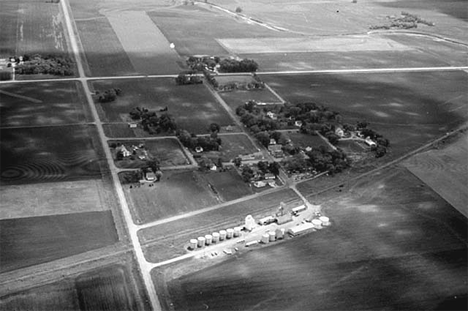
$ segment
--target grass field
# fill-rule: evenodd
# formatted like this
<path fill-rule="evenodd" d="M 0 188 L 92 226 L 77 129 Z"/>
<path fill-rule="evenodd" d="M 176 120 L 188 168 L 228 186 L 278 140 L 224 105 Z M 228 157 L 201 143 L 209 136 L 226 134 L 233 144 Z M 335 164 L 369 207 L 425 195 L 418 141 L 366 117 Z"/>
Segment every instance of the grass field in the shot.
<path fill-rule="evenodd" d="M 97 135 L 95 127 L 89 126 L 78 126 L 71 126 L 10 129 L 4 129 L 0 132 L 2 136 L 1 153 L 1 163 L 0 168 L 2 185 L 11 184 L 19 184 L 40 182 L 76 180 L 102 178 L 101 168 L 103 164 L 101 149 L 93 139 Z"/>
<path fill-rule="evenodd" d="M 231 204 L 215 210 L 199 214 L 191 217 L 173 221 L 139 231 L 139 237 L 141 242 L 145 245 L 144 250 L 146 258 L 151 262 L 158 262 L 166 260 L 182 255 L 186 253 L 184 246 L 191 238 L 205 235 L 217 231 L 239 225 L 244 222 L 245 217 L 250 214 L 256 218 L 266 216 L 277 210 L 280 202 L 286 203 L 299 199 L 293 191 L 289 189 L 285 189 L 271 194 L 238 203 Z"/>
<path fill-rule="evenodd" d="M 84 95 L 81 83 L 73 81 L 64 81 L 62 82 L 44 82 L 13 84 L 6 84 L 0 85 L 0 96 L 2 99 L 2 103 L 0 107 L 0 121 L 1 127 L 15 127 L 45 125 L 53 125 L 77 123 L 83 123 L 91 120 L 91 114 Z"/>
<path fill-rule="evenodd" d="M 332 226 L 324 230 L 295 238 L 289 241 L 242 254 L 208 268 L 173 279 L 169 276 L 177 267 L 153 273 L 154 280 L 160 284 L 166 275 L 167 302 L 176 310 L 203 310 L 207 305 L 213 310 L 306 310 L 311 308 L 319 310 L 376 310 L 380 309 L 403 310 L 465 310 L 468 291 L 466 287 L 467 251 L 467 222 L 465 218 L 427 187 L 421 185 L 417 179 L 402 168 L 383 172 L 355 184 L 343 195 L 330 194 L 331 199 L 322 198 L 322 208 L 332 221 Z"/>
<path fill-rule="evenodd" d="M 418 154 L 405 161 L 404 165 L 416 176 L 424 182 L 461 213 L 468 218 L 468 190 L 466 186 L 468 183 L 468 164 L 467 160 L 468 148 L 468 137 L 465 133 L 461 138 L 448 146 L 444 146 L 439 150 L 432 150 Z"/>
<path fill-rule="evenodd" d="M 311 147 L 315 149 L 321 146 L 327 147 L 325 148 L 330 149 L 328 143 L 323 140 L 320 136 L 317 136 L 309 135 L 297 132 L 298 133 L 287 133 L 286 136 L 290 138 L 295 147 L 296 146 L 302 148 Z"/>
<path fill-rule="evenodd" d="M 170 166 L 176 166 L 190 164 L 179 143 L 176 139 L 164 138 L 163 139 L 151 140 L 114 141 L 109 141 L 109 144 L 116 143 L 123 143 L 129 151 L 132 145 L 139 146 L 140 144 L 144 144 L 145 148 L 151 156 L 159 161 L 162 168 Z M 138 159 L 132 160 L 124 158 L 124 160 L 118 161 L 114 158 L 117 167 L 122 168 L 139 168 L 147 166 L 147 161 Z M 114 154 L 115 150 L 112 149 Z"/>
<path fill-rule="evenodd" d="M 259 151 L 252 143 L 248 137 L 244 134 L 239 134 L 237 135 L 223 135 L 219 137 L 222 139 L 222 144 L 220 154 L 223 160 L 230 161 L 239 155 L 248 154 L 254 153 Z"/>
<path fill-rule="evenodd" d="M 206 180 L 214 189 L 215 191 L 220 197 L 222 201 L 229 201 L 234 200 L 239 198 L 253 193 L 251 188 L 244 182 L 239 174 L 234 170 L 223 172 L 214 172 L 202 175 L 202 178 Z"/>
<path fill-rule="evenodd" d="M 37 53 L 42 54 L 67 54 L 67 45 L 65 33 L 63 29 L 63 18 L 59 8 L 59 4 L 48 3 L 40 1 L 28 1 L 24 0 L 16 1 L 7 1 L 0 2 L 0 59 L 14 55 L 33 54 Z"/>
<path fill-rule="evenodd" d="M 0 271 L 5 272 L 43 263 L 77 254 L 110 245 L 117 242 L 118 238 L 111 212 L 90 212 L 62 215 L 0 220 L 0 249 L 2 249 L 2 256 L 0 256 Z"/>
<path fill-rule="evenodd" d="M 94 180 L 40 183 L 9 186 L 2 186 L 0 189 L 0 196 L 2 199 L 0 203 L 0 219 L 8 219 L 30 217 L 87 212 L 108 210 L 110 202 L 109 196 L 113 195 L 112 190 L 109 185 L 101 180 L 95 179 Z"/>
<path fill-rule="evenodd" d="M 210 189 L 207 183 L 200 179 L 197 172 L 189 171 L 164 171 L 163 176 L 160 182 L 156 183 L 151 187 L 145 185 L 140 187 L 124 188 L 128 201 L 133 213 L 134 219 L 137 223 L 144 223 L 185 213 L 207 207 L 218 203 L 217 197 Z"/>
<path fill-rule="evenodd" d="M 102 104 L 97 104 L 101 120 L 106 121 L 119 122 L 123 122 L 130 118 L 128 114 L 134 106 L 144 107 L 157 113 L 161 109 L 168 107 L 168 113 L 172 115 L 179 127 L 195 133 L 208 133 L 208 128 L 211 123 L 216 123 L 223 127 L 235 123 L 228 114 L 215 99 L 205 86 L 201 85 L 176 86 L 173 79 L 159 79 L 137 79 L 127 80 L 123 79 L 108 81 L 101 80 L 92 82 L 92 88 L 99 90 L 104 90 L 110 88 L 121 88 L 122 94 L 115 102 Z"/>
<path fill-rule="evenodd" d="M 271 103 L 281 103 L 280 99 L 278 98 L 272 93 L 267 89 L 262 89 L 264 90 L 244 91 L 239 90 L 230 92 L 219 92 L 219 94 L 223 99 L 229 106 L 233 111 L 239 106 L 243 105 L 250 100 L 254 100 L 258 102 Z"/>

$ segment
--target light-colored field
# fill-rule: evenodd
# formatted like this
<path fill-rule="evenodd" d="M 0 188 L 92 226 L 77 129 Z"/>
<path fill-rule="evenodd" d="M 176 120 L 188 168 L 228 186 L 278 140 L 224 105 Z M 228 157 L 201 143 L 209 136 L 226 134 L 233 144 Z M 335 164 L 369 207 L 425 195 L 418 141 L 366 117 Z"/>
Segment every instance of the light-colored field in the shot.
<path fill-rule="evenodd" d="M 402 44 L 396 42 L 388 38 L 373 37 L 365 35 L 350 36 L 335 38 L 260 38 L 235 39 L 218 39 L 218 42 L 233 53 L 240 54 L 273 53 L 315 52 L 344 52 L 367 51 L 403 51 L 410 50 L 410 48 Z"/>
<path fill-rule="evenodd" d="M 97 211 L 103 211 L 108 209 L 103 197 L 106 191 L 101 180 L 94 179 L 94 180 L 63 182 L 28 184 L 0 187 L 0 219 L 5 219 L 42 216 Z"/>
<path fill-rule="evenodd" d="M 152 21 L 144 11 L 124 11 L 116 13 L 109 13 L 107 17 L 118 37 L 133 66 L 137 72 L 146 73 L 177 73 L 181 70 L 176 61 L 181 61 L 176 51 L 170 48 L 170 43 L 156 25 Z"/>
<path fill-rule="evenodd" d="M 411 172 L 429 186 L 442 197 L 465 216 L 468 217 L 468 136 L 465 134 L 460 140 L 441 150 L 431 150 L 417 155 L 407 160 L 404 164 Z"/>

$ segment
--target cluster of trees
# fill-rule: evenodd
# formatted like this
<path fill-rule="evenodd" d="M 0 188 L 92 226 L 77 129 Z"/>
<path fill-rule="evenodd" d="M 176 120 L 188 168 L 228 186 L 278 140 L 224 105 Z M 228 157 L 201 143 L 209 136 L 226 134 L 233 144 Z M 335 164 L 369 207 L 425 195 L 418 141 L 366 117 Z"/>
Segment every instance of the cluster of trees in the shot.
<path fill-rule="evenodd" d="M 221 138 L 218 137 L 218 133 L 219 129 L 216 131 L 212 131 L 209 136 L 197 136 L 196 134 L 188 132 L 187 130 L 179 130 L 176 134 L 181 143 L 186 147 L 192 150 L 198 147 L 203 148 L 203 151 L 219 151 L 222 142 Z"/>
<path fill-rule="evenodd" d="M 72 59 L 68 57 L 60 55 L 50 55 L 42 56 L 38 54 L 32 56 L 25 55 L 23 58 L 23 62 L 16 67 L 15 72 L 18 74 L 47 74 L 63 76 L 69 76 L 74 75 L 74 63 Z"/>
<path fill-rule="evenodd" d="M 139 120 L 144 130 L 152 134 L 164 132 L 172 132 L 176 130 L 177 126 L 172 116 L 167 113 L 163 113 L 158 117 L 156 113 L 147 109 L 143 107 L 134 107 L 130 112 L 130 117 L 134 120 Z"/>
<path fill-rule="evenodd" d="M 375 157 L 379 158 L 380 157 L 384 156 L 387 152 L 387 148 L 390 144 L 389 140 L 382 135 L 375 131 L 369 128 L 368 127 L 369 123 L 365 121 L 361 121 L 357 123 L 356 129 L 360 131 L 362 136 L 366 138 L 368 137 L 373 140 L 376 144 L 377 145 L 371 147 L 371 151 L 375 153 Z"/>
<path fill-rule="evenodd" d="M 311 151 L 303 153 L 298 153 L 282 162 L 282 163 L 287 171 L 293 173 L 302 173 L 308 171 L 325 172 L 327 171 L 332 174 L 340 172 L 349 167 L 351 161 L 341 149 L 329 151 L 326 147 L 320 146 L 319 148 L 315 148 Z"/>
<path fill-rule="evenodd" d="M 390 17 L 390 23 L 385 25 L 371 26 L 370 29 L 406 29 L 417 28 L 419 24 L 424 24 L 428 26 L 432 26 L 436 25 L 433 22 L 425 20 L 416 15 L 405 12 L 401 12 L 401 17 Z"/>
<path fill-rule="evenodd" d="M 260 175 L 264 175 L 268 173 L 275 174 L 273 175 L 278 176 L 280 172 L 280 164 L 277 162 L 258 161 L 257 165 Z M 256 177 L 256 173 L 254 171 L 250 166 L 246 165 L 241 165 L 242 161 L 240 158 L 235 158 L 233 161 L 236 167 L 240 169 L 242 178 L 245 182 L 249 182 Z"/>
<path fill-rule="evenodd" d="M 243 59 L 239 61 L 238 60 L 230 59 L 224 59 L 219 63 L 220 65 L 220 72 L 230 73 L 245 72 L 256 72 L 258 68 L 258 65 L 254 60 L 250 59 Z"/>
<path fill-rule="evenodd" d="M 126 172 L 123 176 L 124 182 L 127 183 L 137 183 L 141 180 L 144 179 L 146 174 L 150 172 L 154 172 L 156 179 L 156 181 L 160 181 L 163 175 L 162 171 L 160 169 L 160 164 L 158 160 L 151 160 L 147 161 L 146 166 L 145 166 L 140 169 L 128 172 Z"/>
<path fill-rule="evenodd" d="M 178 75 L 175 79 L 176 84 L 178 85 L 182 85 L 199 84 L 203 83 L 203 82 L 201 77 L 196 75 L 196 71 L 192 71 L 194 70 L 187 72 L 183 72 Z"/>
<path fill-rule="evenodd" d="M 96 91 L 95 93 L 99 102 L 101 103 L 105 103 L 115 101 L 116 98 L 122 94 L 122 92 L 120 88 L 113 88 L 111 89 L 103 91 L 105 92 Z"/>
<path fill-rule="evenodd" d="M 189 68 L 196 72 L 204 71 L 208 68 L 210 70 L 214 70 L 215 67 L 219 64 L 220 60 L 220 58 L 216 56 L 210 56 L 198 57 L 190 56 L 187 60 L 186 62 Z"/>

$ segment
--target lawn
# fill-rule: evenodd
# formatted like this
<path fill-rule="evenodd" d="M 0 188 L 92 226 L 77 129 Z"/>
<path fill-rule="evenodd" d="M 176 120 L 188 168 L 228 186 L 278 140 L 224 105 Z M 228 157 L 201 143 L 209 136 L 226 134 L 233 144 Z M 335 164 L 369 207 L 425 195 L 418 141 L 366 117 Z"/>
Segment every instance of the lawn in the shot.
<path fill-rule="evenodd" d="M 0 256 L 0 271 L 5 272 L 43 263 L 93 250 L 116 243 L 118 239 L 112 215 L 110 211 L 102 212 L 89 212 L 60 215 L 0 220 L 0 249 L 2 249 L 2 256 Z"/>
<path fill-rule="evenodd" d="M 205 181 L 198 176 L 197 172 L 191 171 L 164 171 L 163 176 L 160 182 L 154 183 L 152 187 L 147 185 L 137 186 L 124 186 L 126 196 L 133 213 L 134 220 L 139 224 L 161 219 L 189 212 L 210 206 L 219 203 L 218 198 Z"/>
<path fill-rule="evenodd" d="M 256 218 L 264 217 L 271 214 L 272 212 L 276 212 L 281 201 L 287 203 L 299 199 L 293 190 L 285 189 L 276 192 L 237 203 L 227 205 L 215 210 L 201 213 L 194 216 L 172 221 L 139 231 L 139 237 L 141 242 L 145 245 L 144 250 L 146 258 L 151 262 L 159 262 L 180 256 L 186 253 L 184 246 L 191 238 L 202 236 L 224 229 L 240 225 L 244 220 L 246 216 L 250 214 Z"/>
<path fill-rule="evenodd" d="M 222 142 L 220 154 L 224 161 L 230 161 L 240 155 L 244 155 L 255 153 L 260 151 L 252 143 L 250 139 L 244 134 L 237 134 L 233 135 L 229 134 L 230 135 L 222 135 L 218 136 L 222 139 Z"/>
<path fill-rule="evenodd" d="M 320 136 L 316 135 L 309 135 L 297 132 L 295 133 L 286 133 L 285 136 L 289 137 L 295 147 L 300 147 L 302 148 L 311 147 L 314 149 L 323 146 L 330 150 L 328 143 L 323 140 Z"/>
<path fill-rule="evenodd" d="M 2 185 L 64 181 L 91 179 L 100 179 L 106 166 L 101 147 L 96 139 L 97 133 L 94 126 L 78 126 L 71 126 L 10 129 L 1 129 L 2 143 L 0 148 L 1 154 L 1 163 L 0 168 Z"/>
<path fill-rule="evenodd" d="M 2 104 L 0 107 L 0 121 L 1 127 L 15 127 L 30 126 L 53 125 L 90 122 L 92 119 L 91 114 L 80 82 L 72 81 L 65 81 L 61 82 L 47 82 L 25 83 L 17 84 L 13 83 L 0 85 L 0 95 L 2 99 Z"/>
<path fill-rule="evenodd" d="M 271 92 L 266 88 L 262 90 L 258 90 L 246 91 L 238 90 L 230 92 L 219 92 L 219 94 L 234 112 L 238 106 L 243 105 L 250 100 L 254 100 L 258 102 L 265 103 L 274 103 L 281 104 L 281 100 Z"/>
<path fill-rule="evenodd" d="M 202 174 L 201 178 L 205 179 L 214 190 L 216 194 L 218 194 L 224 202 L 234 200 L 247 195 L 253 194 L 252 189 L 244 182 L 239 174 L 236 170 L 230 170 L 225 172 L 211 172 L 206 174 Z"/>
<path fill-rule="evenodd" d="M 138 149 L 145 150 L 149 153 L 149 158 L 145 158 L 144 160 L 140 160 L 136 155 L 132 161 L 129 157 L 119 161 L 114 158 L 117 167 L 122 168 L 139 168 L 147 166 L 147 159 L 157 159 L 159 162 L 161 167 L 176 166 L 185 165 L 190 163 L 181 147 L 177 139 L 163 138 L 162 139 L 122 141 L 108 141 L 109 145 L 117 143 L 124 144 L 129 151 L 132 151 L 131 146 L 133 145 L 138 147 L 141 143 L 146 147 Z M 113 154 L 116 153 L 115 149 L 111 148 Z"/>
<path fill-rule="evenodd" d="M 184 264 L 153 274 L 155 282 L 162 284 L 165 277 L 168 283 L 160 285 L 168 292 L 168 298 L 164 304 L 171 305 L 176 310 L 183 310 L 188 306 L 193 310 L 202 310 L 207 305 L 216 310 L 252 309 L 265 310 L 306 310 L 312 307 L 319 310 L 377 310 L 381 309 L 402 310 L 465 310 L 468 291 L 466 287 L 467 253 L 467 220 L 453 208 L 405 170 L 401 169 L 382 172 L 352 186 L 349 191 L 339 196 L 332 193 L 321 201 L 325 213 L 332 221 L 332 226 L 325 230 L 301 236 L 288 241 L 237 255 L 225 261 L 193 273 L 189 272 L 174 279 L 170 278 L 172 271 L 178 271 Z"/>
<path fill-rule="evenodd" d="M 235 123 L 228 114 L 212 95 L 204 85 L 198 85 L 176 86 L 174 79 L 168 78 L 160 78 L 156 79 L 138 79 L 101 80 L 92 82 L 92 88 L 96 90 L 105 90 L 111 88 L 120 88 L 123 96 L 119 96 L 115 102 L 100 104 L 96 104 L 102 121 L 109 122 L 124 122 L 129 121 L 129 113 L 133 107 L 144 107 L 159 114 L 160 109 L 168 108 L 168 113 L 173 116 L 179 127 L 195 133 L 208 133 L 208 128 L 211 123 L 216 123 L 223 127 Z"/>

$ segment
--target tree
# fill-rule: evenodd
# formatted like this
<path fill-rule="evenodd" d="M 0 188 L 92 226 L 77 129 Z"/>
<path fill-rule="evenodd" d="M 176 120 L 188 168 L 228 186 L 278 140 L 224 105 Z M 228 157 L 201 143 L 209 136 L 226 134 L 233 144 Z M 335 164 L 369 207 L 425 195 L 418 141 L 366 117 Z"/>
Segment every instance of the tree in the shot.
<path fill-rule="evenodd" d="M 233 161 L 234 165 L 238 168 L 240 167 L 242 163 L 242 159 L 240 157 L 236 157 Z"/>
<path fill-rule="evenodd" d="M 158 171 L 159 169 L 160 171 L 160 162 L 158 160 L 154 159 L 155 160 L 151 160 L 147 161 L 147 164 L 150 169 L 154 172 Z"/>
<path fill-rule="evenodd" d="M 249 181 L 253 178 L 254 174 L 253 170 L 249 167 L 249 166 L 246 165 L 242 166 L 242 170 L 241 175 L 244 182 L 251 182 Z"/>
<path fill-rule="evenodd" d="M 330 133 L 326 135 L 326 137 L 331 144 L 336 145 L 338 142 L 340 137 L 336 134 L 334 133 Z"/>
<path fill-rule="evenodd" d="M 213 123 L 211 124 L 210 125 L 209 130 L 212 132 L 219 132 L 220 130 L 220 125 L 216 124 L 218 123 Z"/>
<path fill-rule="evenodd" d="M 268 147 L 270 141 L 270 137 L 268 133 L 266 132 L 260 132 L 256 134 L 255 133 L 255 137 L 260 143 L 266 147 Z"/>
<path fill-rule="evenodd" d="M 163 175 L 162 171 L 161 170 L 157 170 L 155 173 L 155 174 L 157 181 L 160 181 Z"/>
<path fill-rule="evenodd" d="M 280 166 L 280 164 L 279 163 L 274 161 L 269 164 L 269 168 L 268 168 L 270 172 L 274 174 L 276 176 L 278 176 L 280 171 L 279 172 Z"/>
<path fill-rule="evenodd" d="M 268 171 L 269 165 L 267 161 L 259 161 L 257 164 L 257 166 L 263 173 L 267 173 Z"/>
<path fill-rule="evenodd" d="M 369 125 L 367 121 L 365 120 L 361 120 L 363 121 L 358 121 L 357 124 L 357 129 L 363 129 L 365 128 Z"/>
<path fill-rule="evenodd" d="M 240 7 L 236 7 L 235 13 L 236 12 L 237 13 L 241 13 L 242 12 L 242 8 Z"/>

